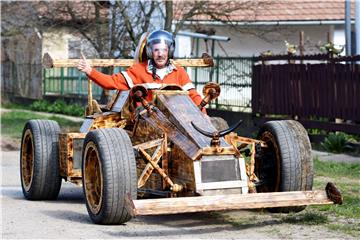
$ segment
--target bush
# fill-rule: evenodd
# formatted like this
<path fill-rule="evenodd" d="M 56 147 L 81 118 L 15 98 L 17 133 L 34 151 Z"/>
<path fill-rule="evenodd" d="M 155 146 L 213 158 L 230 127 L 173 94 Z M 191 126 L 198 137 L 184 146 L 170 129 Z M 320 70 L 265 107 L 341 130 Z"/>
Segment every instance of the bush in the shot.
<path fill-rule="evenodd" d="M 347 150 L 351 150 L 351 148 L 349 144 L 350 136 L 344 133 L 340 132 L 338 133 L 330 133 L 329 136 L 324 139 L 324 142 L 321 143 L 321 145 L 326 151 L 336 153 L 341 153 L 346 151 Z"/>
<path fill-rule="evenodd" d="M 36 111 L 48 112 L 53 113 L 57 113 L 75 116 L 83 116 L 84 112 L 84 107 L 83 107 L 78 104 L 68 104 L 63 100 L 57 100 L 53 103 L 49 102 L 45 100 L 39 100 L 34 102 L 30 105 L 30 109 Z"/>
<path fill-rule="evenodd" d="M 48 108 L 48 102 L 47 102 L 43 100 L 39 100 L 34 102 L 30 105 L 30 109 L 36 111 L 41 111 L 46 112 Z"/>

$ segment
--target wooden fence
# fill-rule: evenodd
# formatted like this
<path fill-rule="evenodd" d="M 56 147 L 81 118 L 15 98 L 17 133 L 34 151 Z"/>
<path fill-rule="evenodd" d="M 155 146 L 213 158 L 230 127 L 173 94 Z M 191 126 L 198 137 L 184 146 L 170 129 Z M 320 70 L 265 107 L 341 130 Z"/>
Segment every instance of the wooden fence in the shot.
<path fill-rule="evenodd" d="M 263 116 L 278 116 L 285 115 L 298 118 L 306 127 L 323 128 L 330 130 L 334 130 L 343 131 L 360 134 L 360 125 L 355 124 L 360 122 L 360 64 L 355 63 L 360 60 L 360 56 L 336 58 L 330 58 L 325 55 L 317 55 L 313 56 L 294 57 L 282 56 L 278 56 L 255 59 L 261 63 L 253 66 L 252 91 L 252 108 L 253 114 Z M 344 123 L 340 124 L 328 123 L 337 118 L 342 119 Z M 285 60 L 286 64 L 268 64 L 275 60 Z M 311 121 L 314 119 L 320 120 L 323 118 L 327 123 L 319 121 Z M 301 61 L 299 64 L 293 61 Z M 309 60 L 315 61 L 317 62 L 309 62 Z"/>

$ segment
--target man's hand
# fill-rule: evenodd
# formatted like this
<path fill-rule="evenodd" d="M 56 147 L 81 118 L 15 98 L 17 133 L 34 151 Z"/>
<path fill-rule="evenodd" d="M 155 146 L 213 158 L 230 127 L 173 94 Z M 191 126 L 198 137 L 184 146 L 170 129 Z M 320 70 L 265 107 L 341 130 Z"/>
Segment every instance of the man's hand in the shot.
<path fill-rule="evenodd" d="M 91 66 L 90 65 L 87 61 L 84 55 L 82 54 L 81 53 L 82 58 L 77 65 L 78 70 L 79 70 L 87 74 L 87 75 L 91 75 L 90 74 L 92 70 Z"/>

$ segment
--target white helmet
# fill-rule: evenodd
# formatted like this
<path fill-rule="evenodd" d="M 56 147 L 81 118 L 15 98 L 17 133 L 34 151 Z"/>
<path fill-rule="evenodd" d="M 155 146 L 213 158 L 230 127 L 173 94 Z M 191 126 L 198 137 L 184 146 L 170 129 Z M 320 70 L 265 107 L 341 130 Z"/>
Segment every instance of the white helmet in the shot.
<path fill-rule="evenodd" d="M 153 58 L 152 53 L 152 47 L 154 44 L 161 43 L 165 43 L 168 47 L 168 59 L 173 58 L 173 56 L 175 48 L 175 40 L 172 34 L 164 30 L 158 30 L 151 32 L 147 38 L 146 47 L 147 58 L 151 59 Z"/>

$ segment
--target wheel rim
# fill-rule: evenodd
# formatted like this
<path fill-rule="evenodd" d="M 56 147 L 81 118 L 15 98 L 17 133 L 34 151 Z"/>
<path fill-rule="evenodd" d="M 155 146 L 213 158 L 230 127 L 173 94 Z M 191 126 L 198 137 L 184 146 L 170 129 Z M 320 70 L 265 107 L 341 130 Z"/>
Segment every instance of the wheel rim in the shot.
<path fill-rule="evenodd" d="M 103 181 L 101 161 L 100 160 L 98 150 L 96 146 L 93 142 L 89 142 L 86 147 L 85 152 L 84 175 L 84 182 L 86 199 L 88 204 L 89 208 L 93 214 L 98 214 L 101 208 L 102 200 L 103 196 Z"/>
<path fill-rule="evenodd" d="M 267 173 L 265 173 L 266 177 L 264 185 L 260 186 L 261 192 L 278 192 L 280 188 L 281 176 L 281 160 L 279 147 L 276 140 L 274 135 L 270 131 L 266 131 L 261 135 L 260 140 L 265 141 L 268 147 L 266 148 L 265 153 L 267 157 L 261 160 L 261 162 L 257 162 L 256 167 L 259 170 L 256 172 L 257 176 L 261 175 L 259 171 L 266 169 Z"/>
<path fill-rule="evenodd" d="M 24 134 L 24 135 L 21 147 L 21 175 L 22 179 L 23 187 L 27 193 L 29 191 L 33 180 L 34 164 L 34 152 L 33 137 L 32 133 L 30 129 L 27 129 Z"/>

